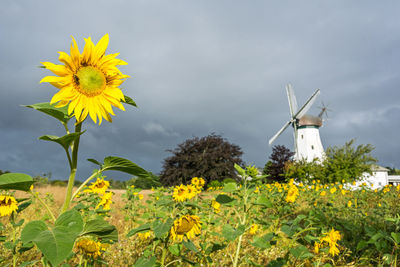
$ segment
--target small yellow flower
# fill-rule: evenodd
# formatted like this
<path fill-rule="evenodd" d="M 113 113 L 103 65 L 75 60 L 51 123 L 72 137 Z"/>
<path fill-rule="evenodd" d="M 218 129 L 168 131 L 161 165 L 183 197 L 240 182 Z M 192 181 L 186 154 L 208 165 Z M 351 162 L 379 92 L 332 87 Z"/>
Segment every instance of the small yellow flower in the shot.
<path fill-rule="evenodd" d="M 332 228 L 330 232 L 324 233 L 325 236 L 320 239 L 321 243 L 326 242 L 329 246 L 329 253 L 333 256 L 337 255 L 340 252 L 337 246 L 337 241 L 342 239 L 339 231 L 337 231 Z"/>
<path fill-rule="evenodd" d="M 138 233 L 138 235 L 139 239 L 143 241 L 148 239 L 149 237 L 150 239 L 151 233 L 152 232 L 148 231 L 143 233 Z"/>
<path fill-rule="evenodd" d="M 326 191 L 322 191 L 320 194 L 320 196 L 325 196 L 326 195 Z"/>
<path fill-rule="evenodd" d="M 144 197 L 144 195 L 143 194 L 139 194 L 138 197 L 141 201 Z"/>
<path fill-rule="evenodd" d="M 349 200 L 347 204 L 348 207 L 350 208 L 352 206 L 352 202 Z"/>
<path fill-rule="evenodd" d="M 85 192 L 91 192 L 99 194 L 104 194 L 108 188 L 109 186 L 109 182 L 105 180 L 103 179 L 105 178 L 97 178 L 98 179 L 89 186 L 89 189 L 85 190 Z"/>
<path fill-rule="evenodd" d="M 213 209 L 214 207 L 214 212 L 217 213 L 221 212 L 220 211 L 221 204 L 218 202 L 214 200 L 213 199 L 211 206 L 212 204 Z"/>
<path fill-rule="evenodd" d="M 78 253 L 82 254 L 88 257 L 95 258 L 101 256 L 102 251 L 105 251 L 105 245 L 90 239 L 81 239 L 76 243 L 75 247 Z"/>
<path fill-rule="evenodd" d="M 199 178 L 198 177 L 194 177 L 191 179 L 191 183 L 196 186 L 199 185 Z"/>
<path fill-rule="evenodd" d="M 181 185 L 175 187 L 174 190 L 174 191 L 172 196 L 174 200 L 178 202 L 182 202 L 186 200 L 187 199 L 188 191 L 187 186 L 181 184 Z"/>
<path fill-rule="evenodd" d="M 378 206 L 381 207 L 382 207 L 381 203 L 378 203 Z"/>
<path fill-rule="evenodd" d="M 314 251 L 317 255 L 319 253 L 319 249 L 321 245 L 321 243 L 317 242 L 315 242 L 314 245 Z"/>
<path fill-rule="evenodd" d="M 253 224 L 250 228 L 249 230 L 249 234 L 251 235 L 255 235 L 257 233 L 259 226 L 257 224 Z"/>
<path fill-rule="evenodd" d="M 291 203 L 295 202 L 296 199 L 299 194 L 299 192 L 298 188 L 294 185 L 290 186 L 290 187 L 288 191 L 288 193 L 285 200 L 287 201 L 285 202 Z"/>
<path fill-rule="evenodd" d="M 187 192 L 186 197 L 187 199 L 191 199 L 195 197 L 199 192 L 197 188 L 193 185 L 189 184 L 191 185 L 187 185 L 186 188 Z"/>
<path fill-rule="evenodd" d="M 102 210 L 109 210 L 110 208 L 110 206 L 112 202 L 112 192 L 107 192 L 109 193 L 105 193 L 102 197 L 100 202 L 96 207 L 96 209 L 99 209 L 100 206 L 103 206 Z"/>
<path fill-rule="evenodd" d="M 333 194 L 337 191 L 336 187 L 332 187 L 330 190 L 330 193 Z"/>
<path fill-rule="evenodd" d="M 30 187 L 30 191 L 33 191 L 34 188 L 33 183 Z"/>
<path fill-rule="evenodd" d="M 12 214 L 12 212 L 17 211 L 18 207 L 18 203 L 17 202 L 13 196 L 1 195 L 0 196 L 0 216 L 7 216 Z"/>

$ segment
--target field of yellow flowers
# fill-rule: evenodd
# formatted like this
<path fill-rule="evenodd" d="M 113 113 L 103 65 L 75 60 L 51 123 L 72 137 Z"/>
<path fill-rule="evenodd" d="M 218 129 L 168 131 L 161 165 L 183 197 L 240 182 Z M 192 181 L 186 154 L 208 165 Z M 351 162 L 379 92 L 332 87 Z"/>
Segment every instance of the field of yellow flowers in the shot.
<path fill-rule="evenodd" d="M 87 159 L 97 167 L 78 189 L 74 187 L 77 170 L 80 138 L 85 132 L 82 127 L 90 119 L 96 124 L 101 124 L 103 120 L 112 121 L 113 107 L 125 110 L 124 105 L 136 107 L 136 103 L 118 88 L 129 76 L 122 73 L 117 66 L 126 65 L 125 61 L 116 58 L 119 53 L 105 54 L 110 39 L 107 33 L 95 45 L 89 36 L 81 53 L 74 37 L 70 47 L 70 54 L 59 52 L 59 64 L 41 62 L 44 68 L 57 76 L 46 76 L 39 82 L 52 84 L 57 90 L 50 101 L 25 106 L 46 115 L 66 131 L 64 136 L 44 135 L 38 139 L 59 144 L 65 154 L 70 171 L 67 188 L 35 188 L 33 179 L 30 175 L 21 173 L 8 173 L 0 175 L 0 266 L 40 266 L 47 267 L 64 266 L 135 266 L 139 267 L 166 266 L 383 266 L 397 266 L 400 242 L 400 218 L 399 207 L 400 187 L 388 186 L 380 190 L 371 190 L 365 186 L 352 192 L 346 184 L 320 184 L 319 180 L 306 184 L 292 180 L 285 184 L 261 182 L 267 177 L 258 176 L 257 168 L 234 166 L 242 181 L 226 183 L 221 188 L 208 188 L 202 177 L 192 177 L 191 183 L 170 188 L 158 188 L 146 193 L 139 188 L 129 187 L 124 192 L 112 191 L 103 173 L 110 170 L 124 172 L 137 177 L 148 177 L 149 173 L 138 165 L 124 158 L 108 156 L 102 162 L 95 159 Z"/>
<path fill-rule="evenodd" d="M 72 202 L 73 210 L 79 211 L 86 220 L 96 216 L 104 217 L 104 221 L 116 226 L 115 232 L 111 227 L 108 236 L 81 236 L 76 239 L 71 253 L 60 264 L 66 266 L 294 266 L 396 266 L 400 239 L 400 220 L 398 202 L 400 195 L 400 187 L 388 186 L 380 190 L 371 190 L 366 187 L 351 191 L 343 184 L 320 184 L 317 180 L 307 185 L 293 181 L 283 184 L 262 184 L 256 176 L 251 177 L 251 171 L 235 166 L 244 178 L 241 183 L 229 183 L 220 188 L 204 188 L 204 179 L 194 177 L 191 184 L 177 186 L 173 188 L 158 188 L 147 192 L 132 186 L 125 191 L 111 191 L 106 178 L 100 176 L 77 195 Z M 51 220 L 50 212 L 39 203 L 43 201 L 50 210 L 57 211 L 62 201 L 55 188 L 31 189 L 33 204 L 26 207 L 16 204 L 25 195 L 11 194 L 0 198 L 1 231 L 0 258 L 2 266 L 54 266 L 42 260 L 42 254 L 37 243 L 31 244 L 16 242 L 25 220 Z"/>

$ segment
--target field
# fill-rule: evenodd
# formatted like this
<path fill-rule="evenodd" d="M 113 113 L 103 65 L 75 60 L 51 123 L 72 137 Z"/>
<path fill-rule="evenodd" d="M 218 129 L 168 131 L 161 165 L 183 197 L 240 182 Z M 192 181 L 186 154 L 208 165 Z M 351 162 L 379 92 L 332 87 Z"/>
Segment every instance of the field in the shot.
<path fill-rule="evenodd" d="M 142 191 L 131 186 L 126 190 L 114 190 L 103 187 L 104 191 L 95 191 L 93 185 L 78 196 L 73 204 L 86 220 L 98 214 L 118 229 L 118 241 L 108 245 L 100 238 L 90 238 L 100 245 L 92 251 L 78 242 L 86 237 L 78 238 L 66 262 L 73 266 L 155 266 L 304 266 L 397 266 L 400 237 L 400 225 L 399 206 L 400 186 L 388 186 L 380 190 L 371 190 L 366 187 L 354 191 L 346 190 L 346 186 L 340 183 L 323 185 L 315 181 L 308 185 L 290 182 L 286 184 L 266 184 L 245 182 L 241 184 L 229 183 L 222 188 L 210 188 L 205 191 L 196 179 L 191 185 Z M 57 218 L 65 196 L 65 187 L 34 187 L 33 203 L 18 215 L 18 220 L 43 220 L 51 223 L 49 214 L 39 200 L 44 201 Z M 17 252 L 17 258 L 9 248 L 6 241 L 0 244 L 0 258 L 4 267 L 8 264 L 18 266 L 24 262 L 30 262 L 32 266 L 43 266 L 41 254 L 36 246 L 26 251 Z M 4 226 L 2 233 L 8 241 L 12 240 L 12 227 L 7 217 L 1 217 L 0 221 Z M 105 204 L 103 196 L 112 192 L 112 200 Z M 15 198 L 27 197 L 26 193 L 16 192 Z M 17 228 L 15 236 L 19 236 L 22 226 Z"/>

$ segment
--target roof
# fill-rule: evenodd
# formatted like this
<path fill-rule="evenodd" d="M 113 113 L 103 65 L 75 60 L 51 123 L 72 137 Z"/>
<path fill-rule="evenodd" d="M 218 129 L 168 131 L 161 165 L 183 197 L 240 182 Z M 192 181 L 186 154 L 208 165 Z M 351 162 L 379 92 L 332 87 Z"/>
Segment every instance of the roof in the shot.
<path fill-rule="evenodd" d="M 306 114 L 299 119 L 298 124 L 300 126 L 314 126 L 321 127 L 322 125 L 322 119 L 320 117 L 316 117 L 311 115 L 308 115 Z"/>
<path fill-rule="evenodd" d="M 390 170 L 386 168 L 375 164 L 374 163 L 371 167 L 371 170 L 374 172 L 387 172 Z"/>

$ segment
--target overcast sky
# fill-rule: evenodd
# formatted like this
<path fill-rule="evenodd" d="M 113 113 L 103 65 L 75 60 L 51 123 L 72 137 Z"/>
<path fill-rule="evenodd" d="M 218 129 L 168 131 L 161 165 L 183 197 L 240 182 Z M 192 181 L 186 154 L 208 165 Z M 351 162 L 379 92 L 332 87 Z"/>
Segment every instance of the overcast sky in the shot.
<path fill-rule="evenodd" d="M 357 138 L 357 144 L 371 144 L 375 146 L 373 154 L 383 166 L 399 167 L 400 98 L 400 24 L 398 18 L 400 3 L 396 1 L 311 1 L 193 1 L 154 1 L 150 0 L 136 1 L 25 1 L 3 0 L 0 14 L 0 169 L 36 175 L 51 172 L 54 179 L 67 179 L 69 173 L 64 151 L 58 145 L 36 139 L 43 134 L 63 135 L 63 128 L 57 121 L 41 113 L 21 106 L 41 102 L 48 102 L 58 89 L 48 84 L 39 84 L 40 80 L 52 72 L 37 67 L 44 61 L 58 63 L 58 51 L 69 52 L 72 34 L 82 49 L 84 45 L 83 38 L 91 36 L 95 43 L 107 32 L 111 37 L 107 53 L 121 52 L 119 57 L 130 64 L 119 68 L 122 72 L 131 76 L 120 88 L 136 101 L 139 108 L 127 107 L 125 112 L 115 109 L 116 115 L 112 123 L 104 122 L 100 127 L 87 119 L 83 126 L 86 132 L 82 137 L 78 165 L 78 179 L 85 179 L 95 166 L 85 159 L 94 158 L 100 160 L 109 155 L 124 157 L 155 173 L 159 173 L 164 159 L 172 154 L 165 150 L 174 148 L 188 138 L 205 136 L 213 132 L 240 146 L 244 152 L 243 161 L 263 167 L 271 152 L 268 141 L 290 117 L 285 88 L 286 83 L 292 84 L 299 103 L 303 103 L 318 87 L 322 91 L 309 113 L 316 115 L 322 100 L 332 111 L 320 132 L 324 147 L 343 144 L 353 138 Z M 293 149 L 293 128 L 289 128 L 274 142 Z M 108 173 L 109 178 L 128 178 L 126 174 Z"/>

